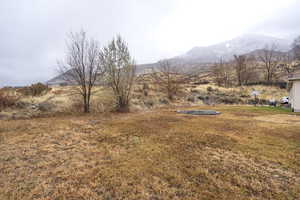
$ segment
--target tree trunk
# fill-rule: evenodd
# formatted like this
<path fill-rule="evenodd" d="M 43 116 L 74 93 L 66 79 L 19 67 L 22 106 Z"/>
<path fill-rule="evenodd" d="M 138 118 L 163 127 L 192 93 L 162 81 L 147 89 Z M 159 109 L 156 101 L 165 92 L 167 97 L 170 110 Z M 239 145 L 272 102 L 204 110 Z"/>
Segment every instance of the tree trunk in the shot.
<path fill-rule="evenodd" d="M 129 103 L 123 98 L 125 97 L 119 97 L 118 100 L 118 106 L 117 111 L 120 112 L 129 112 Z"/>
<path fill-rule="evenodd" d="M 89 107 L 89 102 L 87 98 L 88 97 L 84 95 L 83 97 L 84 99 L 84 113 L 89 113 L 90 112 Z"/>

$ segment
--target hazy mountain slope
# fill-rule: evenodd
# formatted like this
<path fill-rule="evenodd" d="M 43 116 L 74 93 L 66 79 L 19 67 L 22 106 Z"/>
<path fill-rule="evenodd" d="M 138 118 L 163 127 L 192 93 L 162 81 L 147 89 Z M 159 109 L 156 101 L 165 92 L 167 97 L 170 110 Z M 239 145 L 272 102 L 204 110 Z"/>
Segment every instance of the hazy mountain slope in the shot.
<path fill-rule="evenodd" d="M 174 57 L 175 58 L 166 59 L 173 65 L 182 67 L 186 71 L 193 71 L 206 70 L 210 68 L 211 64 L 217 62 L 221 58 L 225 60 L 229 60 L 233 58 L 233 55 L 238 54 L 236 55 L 246 54 L 262 49 L 268 45 L 273 45 L 277 46 L 276 51 L 282 52 L 286 52 L 290 50 L 290 46 L 291 42 L 287 40 L 268 36 L 253 34 L 246 34 L 228 41 L 213 45 L 204 47 L 195 47 L 183 55 Z M 143 74 L 151 72 L 152 69 L 159 66 L 158 62 L 156 63 L 142 64 L 137 66 L 137 74 Z M 50 84 L 60 84 L 64 82 L 61 76 L 57 76 L 46 83 Z"/>
<path fill-rule="evenodd" d="M 185 60 L 203 63 L 215 62 L 219 59 L 222 58 L 226 60 L 232 59 L 234 54 L 246 54 L 252 51 L 259 49 L 263 49 L 267 45 L 275 45 L 277 51 L 288 51 L 290 48 L 290 41 L 267 36 L 251 34 L 247 34 L 221 43 L 205 47 L 195 47 L 183 55 L 178 57 Z"/>
<path fill-rule="evenodd" d="M 267 45 L 270 46 L 275 45 L 278 52 L 286 52 L 290 50 L 291 42 L 288 40 L 267 36 L 254 34 L 246 34 L 228 41 L 213 45 L 205 47 L 195 47 L 183 55 L 168 59 L 167 60 L 173 65 L 179 65 L 185 68 L 185 70 L 196 69 L 202 69 L 204 70 L 211 66 L 210 64 L 217 62 L 221 58 L 224 60 L 231 60 L 235 54 L 240 55 L 251 53 L 251 52 L 265 48 Z M 149 71 L 150 66 L 152 67 L 158 66 L 158 63 L 154 63 L 150 65 L 139 65 L 138 68 L 138 72 L 141 73 Z"/>

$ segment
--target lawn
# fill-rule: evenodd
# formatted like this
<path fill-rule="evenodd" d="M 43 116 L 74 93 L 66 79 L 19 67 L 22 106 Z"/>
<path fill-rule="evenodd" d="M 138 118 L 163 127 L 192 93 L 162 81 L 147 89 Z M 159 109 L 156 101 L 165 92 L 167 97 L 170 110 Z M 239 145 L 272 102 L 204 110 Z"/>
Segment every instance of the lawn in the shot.
<path fill-rule="evenodd" d="M 300 117 L 284 110 L 279 110 L 261 107 L 239 106 L 222 106 L 210 107 L 205 106 L 196 108 L 207 109 L 215 109 L 223 113 L 219 116 L 193 116 L 175 113 L 175 109 L 164 109 L 125 114 L 84 115 L 80 116 L 61 116 L 28 120 L 0 121 L 0 200 L 31 199 L 47 199 L 51 200 L 70 199 L 74 200 L 85 199 L 149 199 L 153 200 L 168 199 L 300 199 Z"/>

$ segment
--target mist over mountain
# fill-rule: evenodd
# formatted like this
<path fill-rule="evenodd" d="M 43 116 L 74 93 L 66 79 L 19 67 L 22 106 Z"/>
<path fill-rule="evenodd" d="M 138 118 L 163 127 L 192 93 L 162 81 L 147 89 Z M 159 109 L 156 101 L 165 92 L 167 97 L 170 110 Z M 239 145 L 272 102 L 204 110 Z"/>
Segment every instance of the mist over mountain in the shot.
<path fill-rule="evenodd" d="M 247 34 L 240 36 L 233 39 L 216 44 L 208 46 L 202 47 L 195 47 L 190 50 L 182 55 L 167 59 L 172 65 L 181 65 L 185 70 L 189 70 L 193 69 L 198 70 L 200 69 L 204 70 L 209 68 L 213 63 L 218 62 L 221 58 L 226 61 L 233 59 L 233 55 L 241 55 L 248 54 L 257 50 L 265 49 L 263 48 L 274 45 L 276 51 L 281 52 L 286 52 L 290 50 L 292 41 L 286 39 L 282 39 L 270 36 L 255 34 Z M 147 64 L 139 65 L 137 71 L 139 73 L 147 73 L 153 68 L 157 67 L 159 63 L 153 63 L 151 64 Z"/>
<path fill-rule="evenodd" d="M 267 46 L 275 45 L 277 51 L 281 51 L 284 52 L 289 50 L 291 45 L 291 41 L 268 36 L 253 34 L 246 34 L 228 41 L 213 45 L 205 47 L 195 47 L 183 55 L 178 57 L 179 58 L 184 60 L 202 63 L 208 63 L 217 61 L 221 58 L 225 60 L 229 60 L 232 59 L 233 55 L 237 54 L 238 55 L 242 54 L 246 54 L 252 51 L 265 48 Z"/>

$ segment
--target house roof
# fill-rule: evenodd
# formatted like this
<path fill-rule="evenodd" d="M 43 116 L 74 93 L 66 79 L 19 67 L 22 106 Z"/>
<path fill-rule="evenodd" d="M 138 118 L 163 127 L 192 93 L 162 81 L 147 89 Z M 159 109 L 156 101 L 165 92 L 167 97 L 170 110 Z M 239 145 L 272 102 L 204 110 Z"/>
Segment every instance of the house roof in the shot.
<path fill-rule="evenodd" d="M 288 78 L 289 81 L 296 81 L 300 80 L 300 74 L 292 74 L 294 75 L 290 75 Z"/>
<path fill-rule="evenodd" d="M 292 78 L 287 79 L 290 81 L 300 81 L 300 77 L 296 77 Z"/>

